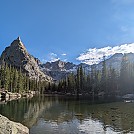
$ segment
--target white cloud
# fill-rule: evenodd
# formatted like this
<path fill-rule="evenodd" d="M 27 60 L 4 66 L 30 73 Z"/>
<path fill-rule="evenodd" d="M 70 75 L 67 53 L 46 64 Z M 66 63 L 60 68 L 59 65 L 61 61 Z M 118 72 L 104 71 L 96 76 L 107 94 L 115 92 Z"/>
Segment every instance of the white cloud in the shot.
<path fill-rule="evenodd" d="M 68 54 L 63 53 L 61 54 L 57 54 L 53 52 L 52 52 L 48 54 L 46 58 L 47 59 L 43 59 L 42 62 L 48 62 L 46 61 L 50 62 L 54 62 L 60 60 L 65 61 L 66 63 L 67 59 L 64 57 Z"/>
<path fill-rule="evenodd" d="M 126 26 L 121 26 L 120 28 L 122 32 L 126 32 L 130 29 Z"/>
<path fill-rule="evenodd" d="M 118 46 L 112 47 L 108 46 L 103 48 L 98 48 L 100 49 L 94 48 L 93 49 L 91 48 L 89 49 L 85 52 L 81 54 L 80 55 L 80 56 L 76 58 L 78 60 L 82 62 L 90 65 L 94 64 L 98 64 L 99 62 L 103 60 L 103 56 L 105 56 L 107 58 L 115 54 L 116 53 L 123 53 L 121 54 L 128 53 L 132 53 L 130 52 L 134 53 L 134 43 L 130 44 L 126 44 Z"/>
<path fill-rule="evenodd" d="M 62 60 L 65 62 L 67 62 L 67 59 Z"/>
<path fill-rule="evenodd" d="M 61 59 L 57 56 L 58 55 L 54 53 L 50 53 L 48 57 L 49 61 L 50 62 L 54 62 L 59 60 Z"/>
<path fill-rule="evenodd" d="M 54 62 L 60 60 L 60 58 L 53 58 L 49 61 L 52 62 Z"/>
<path fill-rule="evenodd" d="M 64 53 L 60 55 L 65 56 L 68 55 Z"/>
<path fill-rule="evenodd" d="M 55 57 L 57 57 L 57 54 L 53 53 L 51 53 L 48 55 Z"/>

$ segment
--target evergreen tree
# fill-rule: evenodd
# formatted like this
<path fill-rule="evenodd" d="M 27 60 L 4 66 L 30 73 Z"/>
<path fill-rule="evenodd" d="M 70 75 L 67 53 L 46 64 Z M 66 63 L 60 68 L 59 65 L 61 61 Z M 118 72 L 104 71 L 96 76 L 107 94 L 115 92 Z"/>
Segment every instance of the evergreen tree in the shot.
<path fill-rule="evenodd" d="M 118 91 L 116 90 L 118 90 L 117 87 L 118 87 L 117 84 L 118 80 L 117 77 L 118 79 L 116 72 L 114 68 L 113 70 L 111 66 L 108 73 L 108 81 L 107 81 L 109 88 L 108 86 L 109 91 L 108 89 L 109 94 L 114 95 L 116 95 Z"/>
<path fill-rule="evenodd" d="M 1 88 L 4 88 L 5 78 L 5 72 L 4 65 L 2 63 L 0 70 L 0 76 L 1 84 Z"/>
<path fill-rule="evenodd" d="M 101 90 L 105 92 L 107 94 L 108 93 L 107 86 L 107 75 L 106 62 L 105 57 L 104 55 L 102 65 L 102 69 L 101 82 Z"/>
<path fill-rule="evenodd" d="M 79 66 L 77 70 L 76 82 L 76 86 L 77 98 L 79 96 L 80 92 L 80 68 Z"/>
<path fill-rule="evenodd" d="M 81 65 L 79 71 L 80 75 L 79 73 L 80 83 L 80 88 L 81 92 L 83 92 L 84 82 L 84 75 L 82 66 Z"/>
<path fill-rule="evenodd" d="M 129 89 L 128 88 L 128 83 L 129 79 L 128 66 L 129 68 L 128 64 L 129 66 L 128 59 L 128 58 L 126 54 L 125 53 L 122 59 L 121 65 L 120 76 L 120 87 L 122 91 L 123 94 L 127 93 Z"/>
<path fill-rule="evenodd" d="M 4 73 L 5 77 L 4 78 L 4 86 L 5 90 L 8 90 L 9 89 L 10 77 L 10 71 L 8 65 L 6 63 L 4 70 L 5 75 Z"/>
<path fill-rule="evenodd" d="M 17 87 L 17 91 L 18 93 L 22 91 L 23 91 L 23 84 L 24 80 L 23 82 L 23 76 L 21 70 L 21 66 L 18 73 L 18 80 Z"/>
<path fill-rule="evenodd" d="M 9 67 L 10 73 L 10 77 L 9 90 L 11 92 L 13 92 L 13 79 L 14 69 L 15 68 L 11 67 L 11 64 Z"/>
<path fill-rule="evenodd" d="M 73 73 L 69 74 L 69 76 L 67 78 L 67 92 L 71 93 L 75 93 L 75 77 Z M 65 86 L 65 88 L 66 88 L 66 87 Z"/>

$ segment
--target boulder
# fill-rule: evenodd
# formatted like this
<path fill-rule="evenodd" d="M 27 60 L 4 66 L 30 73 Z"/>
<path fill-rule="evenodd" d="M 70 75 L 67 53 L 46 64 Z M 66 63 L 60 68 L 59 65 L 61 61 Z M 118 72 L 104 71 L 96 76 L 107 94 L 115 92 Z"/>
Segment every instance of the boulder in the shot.
<path fill-rule="evenodd" d="M 26 127 L 19 123 L 18 123 L 11 121 L 7 118 L 1 115 L 0 116 L 0 134 L 29 134 L 29 129 Z"/>
<path fill-rule="evenodd" d="M 9 94 L 8 93 L 4 91 L 5 92 L 1 92 L 0 95 L 0 97 L 3 98 L 9 99 Z"/>

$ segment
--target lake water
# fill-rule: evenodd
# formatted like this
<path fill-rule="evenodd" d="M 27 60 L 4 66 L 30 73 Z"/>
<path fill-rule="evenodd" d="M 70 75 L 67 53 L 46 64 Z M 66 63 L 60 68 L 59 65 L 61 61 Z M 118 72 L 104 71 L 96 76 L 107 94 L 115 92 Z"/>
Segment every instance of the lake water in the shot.
<path fill-rule="evenodd" d="M 52 97 L 39 96 L 29 99 L 22 99 L 9 102 L 5 104 L 0 104 L 0 113 L 5 116 L 14 121 L 20 122 L 26 126 L 30 129 L 30 134 L 117 134 L 132 133 L 134 134 L 134 103 L 115 102 L 111 103 L 92 103 L 86 99 L 86 100 L 81 99 L 83 100 L 68 99 L 64 97 Z"/>

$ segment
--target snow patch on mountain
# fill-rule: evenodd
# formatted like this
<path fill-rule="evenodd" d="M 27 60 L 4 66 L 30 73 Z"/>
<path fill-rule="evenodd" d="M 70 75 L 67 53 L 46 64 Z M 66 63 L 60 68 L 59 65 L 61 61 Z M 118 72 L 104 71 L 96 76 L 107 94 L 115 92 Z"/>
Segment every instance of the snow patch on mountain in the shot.
<path fill-rule="evenodd" d="M 108 59 L 113 55 L 117 53 L 123 53 L 121 54 L 128 53 L 134 53 L 134 43 L 130 43 L 132 44 L 124 44 L 119 46 L 111 47 L 109 46 L 97 49 L 98 48 L 91 48 L 89 49 L 85 52 L 81 54 L 80 55 L 80 56 L 76 58 L 76 60 L 81 61 L 83 63 L 85 63 L 89 65 L 97 64 L 101 62 L 102 60 L 103 62 L 103 59 L 104 55 L 106 59 Z"/>

